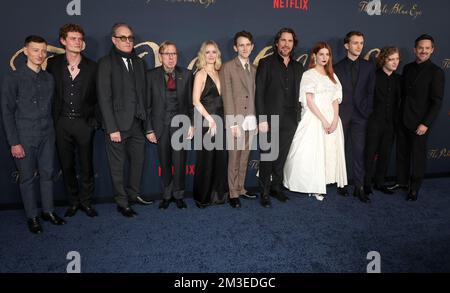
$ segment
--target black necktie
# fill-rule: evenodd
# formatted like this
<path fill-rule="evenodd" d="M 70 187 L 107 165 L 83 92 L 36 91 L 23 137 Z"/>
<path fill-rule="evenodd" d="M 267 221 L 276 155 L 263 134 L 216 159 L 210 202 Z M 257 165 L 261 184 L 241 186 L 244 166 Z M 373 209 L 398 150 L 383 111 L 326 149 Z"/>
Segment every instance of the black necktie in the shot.
<path fill-rule="evenodd" d="M 351 64 L 351 76 L 353 89 L 355 89 L 357 83 L 358 77 L 358 64 L 356 62 L 358 61 L 353 61 Z"/>
<path fill-rule="evenodd" d="M 128 72 L 132 73 L 133 71 L 133 67 L 131 62 L 131 58 L 127 58 L 126 61 L 127 59 L 127 66 Z"/>

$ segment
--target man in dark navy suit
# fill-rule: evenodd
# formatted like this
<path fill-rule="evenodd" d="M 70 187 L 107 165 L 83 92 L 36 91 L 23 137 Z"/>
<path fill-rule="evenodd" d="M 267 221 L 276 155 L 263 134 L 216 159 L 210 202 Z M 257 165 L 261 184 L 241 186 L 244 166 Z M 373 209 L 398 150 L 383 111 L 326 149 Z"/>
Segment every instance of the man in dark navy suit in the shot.
<path fill-rule="evenodd" d="M 358 197 L 362 202 L 366 203 L 370 202 L 369 196 L 365 192 L 363 187 L 365 170 L 364 161 L 364 151 L 368 118 L 372 111 L 373 98 L 375 83 L 375 67 L 370 62 L 366 61 L 360 57 L 364 44 L 364 35 L 360 32 L 356 31 L 352 31 L 346 34 L 344 41 L 344 45 L 347 51 L 347 56 L 335 65 L 335 71 L 342 85 L 343 91 L 343 99 L 340 108 L 340 116 L 342 121 L 346 146 L 346 154 L 347 166 L 351 165 L 348 163 L 349 147 L 351 147 L 352 169 L 352 173 L 351 177 L 355 187 L 353 195 Z M 347 186 L 343 188 L 338 188 L 338 193 L 344 196 L 349 194 Z"/>

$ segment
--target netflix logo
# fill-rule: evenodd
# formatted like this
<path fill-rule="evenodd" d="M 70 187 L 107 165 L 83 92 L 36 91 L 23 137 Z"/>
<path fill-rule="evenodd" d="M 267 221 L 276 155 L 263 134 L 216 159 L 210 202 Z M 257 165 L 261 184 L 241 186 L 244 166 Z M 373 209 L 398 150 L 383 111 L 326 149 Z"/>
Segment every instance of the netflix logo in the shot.
<path fill-rule="evenodd" d="M 195 164 L 190 164 L 192 165 L 186 165 L 185 172 L 186 175 L 195 175 Z M 162 169 L 160 165 L 158 167 L 158 176 L 161 177 L 162 175 Z M 174 167 L 173 165 L 171 171 L 172 175 L 174 175 Z"/>
<path fill-rule="evenodd" d="M 276 9 L 297 9 L 305 11 L 308 11 L 309 3 L 309 1 L 307 0 L 274 0 L 273 3 L 273 8 Z"/>

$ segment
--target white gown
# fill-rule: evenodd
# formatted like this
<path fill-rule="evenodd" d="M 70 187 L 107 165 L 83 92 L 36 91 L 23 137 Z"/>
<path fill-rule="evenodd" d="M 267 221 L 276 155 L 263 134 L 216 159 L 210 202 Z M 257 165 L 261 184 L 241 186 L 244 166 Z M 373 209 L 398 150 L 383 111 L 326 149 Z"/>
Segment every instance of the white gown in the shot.
<path fill-rule="evenodd" d="M 307 92 L 313 94 L 313 98 L 317 107 L 327 120 L 331 123 L 333 119 L 334 113 L 332 103 L 336 99 L 340 104 L 342 100 L 342 87 L 336 75 L 333 76 L 337 82 L 335 85 L 327 76 L 320 74 L 316 69 L 310 69 L 303 74 L 300 86 L 300 94 L 299 99 L 302 105 L 301 120 L 296 130 L 284 168 L 284 178 L 283 182 L 285 187 L 294 192 L 326 194 L 326 184 L 337 183 L 338 187 L 344 187 L 347 183 L 347 176 L 346 171 L 343 130 L 341 120 L 338 121 L 337 129 L 332 134 L 327 134 L 323 128 L 321 121 L 314 115 L 308 107 L 306 97 Z"/>

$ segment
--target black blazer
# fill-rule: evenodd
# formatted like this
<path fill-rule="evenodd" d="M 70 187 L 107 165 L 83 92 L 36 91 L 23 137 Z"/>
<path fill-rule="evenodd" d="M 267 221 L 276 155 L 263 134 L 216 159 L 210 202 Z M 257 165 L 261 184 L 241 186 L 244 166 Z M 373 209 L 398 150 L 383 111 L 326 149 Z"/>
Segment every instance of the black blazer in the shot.
<path fill-rule="evenodd" d="M 376 73 L 376 79 L 374 96 L 373 101 L 373 110 L 370 116 L 369 121 L 375 125 L 380 125 L 380 127 L 384 126 L 388 120 L 393 123 L 391 124 L 396 124 L 398 121 L 400 105 L 401 95 L 401 80 L 400 75 L 394 72 L 388 78 L 382 69 L 378 69 Z M 387 100 L 390 96 L 387 91 L 386 84 L 386 80 L 389 78 L 392 82 L 390 91 L 393 93 L 392 100 Z M 389 112 L 392 116 L 387 118 L 388 109 L 387 111 L 387 104 L 390 107 Z"/>
<path fill-rule="evenodd" d="M 279 56 L 276 51 L 272 55 L 260 60 L 257 68 L 256 77 L 256 81 L 255 102 L 257 118 L 259 123 L 267 121 L 259 115 L 267 115 L 267 119 L 272 115 L 278 115 L 283 114 L 284 102 L 284 95 L 281 70 Z M 294 101 L 290 101 L 287 105 L 297 105 L 295 108 L 297 119 L 300 117 L 301 107 L 299 101 L 299 93 L 300 83 L 304 70 L 303 65 L 294 59 L 290 59 L 293 62 L 295 78 L 295 94 L 293 97 Z"/>
<path fill-rule="evenodd" d="M 412 76 L 413 67 L 417 66 L 416 62 L 409 63 L 403 68 L 402 97 L 401 109 L 403 115 L 402 120 L 405 126 L 409 129 L 413 131 L 417 130 L 418 125 L 423 124 L 429 127 L 436 118 L 441 107 L 444 94 L 445 78 L 443 70 L 429 60 L 422 64 L 419 74 L 416 77 Z"/>
<path fill-rule="evenodd" d="M 154 131 L 157 138 L 161 136 L 162 131 L 164 127 L 165 107 L 166 102 L 165 99 L 165 72 L 162 65 L 147 72 L 147 112 L 146 129 L 149 131 Z M 191 71 L 177 66 L 175 67 L 176 87 L 179 110 L 179 114 L 183 114 L 189 116 L 192 126 L 193 124 L 193 105 L 192 98 L 193 76 Z"/>
<path fill-rule="evenodd" d="M 99 116 L 97 100 L 96 85 L 97 63 L 84 56 L 82 58 L 79 67 L 83 74 L 83 78 L 81 98 L 82 99 L 81 108 L 83 117 L 91 127 L 97 127 L 99 122 Z M 64 87 L 63 82 L 63 71 L 66 66 L 67 68 L 67 62 L 64 54 L 59 55 L 48 59 L 47 67 L 46 70 L 52 74 L 56 83 L 55 90 L 55 97 L 53 103 L 53 117 L 55 124 L 58 120 L 64 105 L 64 95 L 63 91 Z"/>
<path fill-rule="evenodd" d="M 122 58 L 117 54 L 113 48 L 109 54 L 100 59 L 98 63 L 97 80 L 97 86 L 98 100 L 103 120 L 103 127 L 108 134 L 119 131 L 126 131 L 130 129 L 135 117 L 141 120 L 145 120 L 147 115 L 146 110 L 145 94 L 146 88 L 146 65 L 145 61 L 135 55 L 132 60 L 135 79 L 136 93 L 136 102 L 132 101 L 128 97 L 124 95 L 124 85 L 130 77 Z"/>
<path fill-rule="evenodd" d="M 341 83 L 343 90 L 343 97 L 342 102 L 339 106 L 339 111 L 342 122 L 345 126 L 352 118 L 354 110 L 356 110 L 358 118 L 362 118 L 363 120 L 367 120 L 372 111 L 373 105 L 373 99 L 375 84 L 375 68 L 373 64 L 361 58 L 358 59 L 359 65 L 359 72 L 358 81 L 355 90 L 353 90 L 351 75 L 350 60 L 346 57 L 337 63 L 334 67 L 335 72 Z"/>

